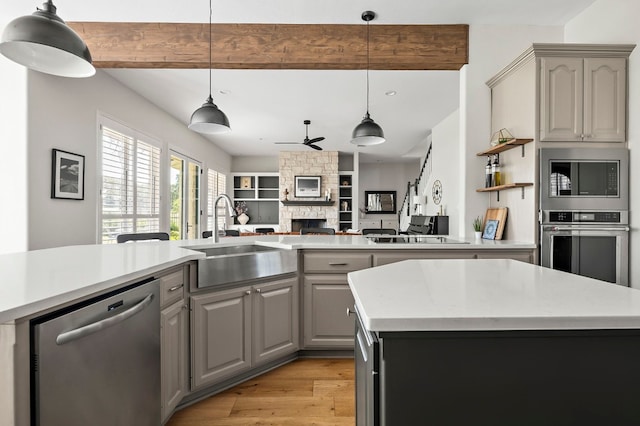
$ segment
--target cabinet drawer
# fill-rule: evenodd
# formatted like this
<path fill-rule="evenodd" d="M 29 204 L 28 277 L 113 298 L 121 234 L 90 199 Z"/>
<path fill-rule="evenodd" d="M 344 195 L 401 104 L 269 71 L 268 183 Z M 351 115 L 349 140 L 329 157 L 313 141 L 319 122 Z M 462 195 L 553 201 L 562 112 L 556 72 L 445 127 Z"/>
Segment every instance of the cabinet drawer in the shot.
<path fill-rule="evenodd" d="M 181 268 L 173 272 L 161 277 L 160 278 L 160 304 L 162 307 L 184 298 L 184 270 Z"/>
<path fill-rule="evenodd" d="M 303 257 L 304 273 L 345 273 L 365 269 L 372 266 L 372 258 L 371 254 L 365 253 L 357 253 L 334 252 L 330 253 L 304 253 Z"/>

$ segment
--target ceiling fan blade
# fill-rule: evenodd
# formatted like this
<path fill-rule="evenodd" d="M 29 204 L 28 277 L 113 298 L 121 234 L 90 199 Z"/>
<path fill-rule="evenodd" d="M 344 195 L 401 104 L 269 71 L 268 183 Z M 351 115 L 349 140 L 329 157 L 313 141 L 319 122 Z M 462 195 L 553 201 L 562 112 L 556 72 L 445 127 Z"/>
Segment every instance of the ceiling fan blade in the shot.
<path fill-rule="evenodd" d="M 319 142 L 325 139 L 325 137 L 316 137 L 318 138 L 314 138 L 308 141 L 308 143 L 314 143 Z"/>
<path fill-rule="evenodd" d="M 306 145 L 316 150 L 324 150 L 320 147 L 312 144 L 308 144 Z"/>

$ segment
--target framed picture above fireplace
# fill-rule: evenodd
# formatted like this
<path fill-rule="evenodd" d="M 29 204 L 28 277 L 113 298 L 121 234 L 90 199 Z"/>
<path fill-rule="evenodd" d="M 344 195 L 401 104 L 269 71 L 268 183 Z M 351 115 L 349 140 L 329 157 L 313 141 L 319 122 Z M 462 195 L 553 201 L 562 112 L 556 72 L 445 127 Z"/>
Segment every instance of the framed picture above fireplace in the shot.
<path fill-rule="evenodd" d="M 294 197 L 321 197 L 321 176 L 295 176 L 295 184 Z"/>

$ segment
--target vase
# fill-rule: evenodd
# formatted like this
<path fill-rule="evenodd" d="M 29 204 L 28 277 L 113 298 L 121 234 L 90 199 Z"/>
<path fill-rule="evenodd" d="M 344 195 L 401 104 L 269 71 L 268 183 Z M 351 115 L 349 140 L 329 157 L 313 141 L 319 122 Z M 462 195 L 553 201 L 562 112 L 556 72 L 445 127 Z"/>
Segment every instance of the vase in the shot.
<path fill-rule="evenodd" d="M 247 224 L 250 218 L 247 214 L 243 213 L 239 215 L 238 215 L 237 219 L 240 224 L 242 225 L 246 225 Z"/>
<path fill-rule="evenodd" d="M 477 240 L 481 240 L 482 234 L 482 232 L 480 231 L 476 231 L 474 232 L 475 234 L 475 239 Z"/>

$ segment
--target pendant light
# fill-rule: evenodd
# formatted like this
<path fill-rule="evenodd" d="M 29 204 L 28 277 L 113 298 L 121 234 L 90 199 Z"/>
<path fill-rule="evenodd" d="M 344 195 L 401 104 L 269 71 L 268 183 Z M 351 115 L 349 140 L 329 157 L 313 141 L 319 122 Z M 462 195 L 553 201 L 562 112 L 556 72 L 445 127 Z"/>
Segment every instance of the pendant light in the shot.
<path fill-rule="evenodd" d="M 88 47 L 84 42 L 56 13 L 56 8 L 51 0 L 47 0 L 43 5 L 43 9 L 38 9 L 31 15 L 23 16 L 15 19 L 8 24 L 3 33 L 0 43 L 0 53 L 13 61 L 36 71 L 59 76 L 76 78 L 89 77 L 95 74 L 95 69 L 92 64 L 92 59 Z"/>
<path fill-rule="evenodd" d="M 367 58 L 366 81 L 367 88 L 366 95 L 366 113 L 361 123 L 356 126 L 353 131 L 351 143 L 360 146 L 367 146 L 380 144 L 385 142 L 383 129 L 370 117 L 369 110 L 369 64 L 370 66 L 369 47 L 370 42 L 369 37 L 369 22 L 375 18 L 375 12 L 369 11 L 364 11 L 361 19 L 367 23 Z"/>
<path fill-rule="evenodd" d="M 188 128 L 199 133 L 211 134 L 215 134 L 227 132 L 231 130 L 227 116 L 213 102 L 211 91 L 212 46 L 212 36 L 211 23 L 212 9 L 211 0 L 209 0 L 209 95 L 205 103 L 192 114 Z"/>

